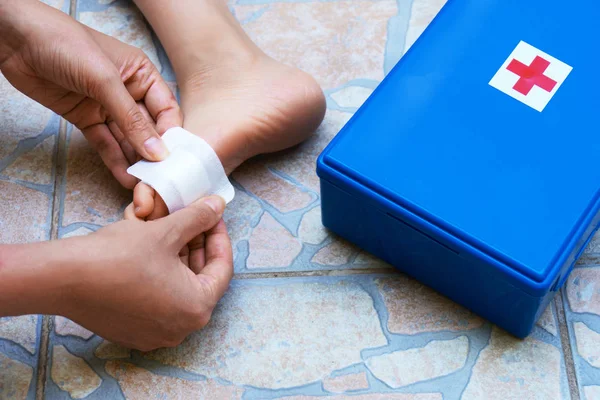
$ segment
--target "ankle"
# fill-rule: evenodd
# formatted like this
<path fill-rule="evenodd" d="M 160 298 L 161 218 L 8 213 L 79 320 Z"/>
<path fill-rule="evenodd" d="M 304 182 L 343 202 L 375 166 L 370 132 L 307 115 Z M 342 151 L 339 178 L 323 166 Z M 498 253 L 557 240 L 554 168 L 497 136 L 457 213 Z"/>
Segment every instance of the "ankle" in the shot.
<path fill-rule="evenodd" d="M 186 104 L 186 99 L 190 98 L 194 101 L 198 100 L 198 96 L 209 97 L 212 89 L 224 88 L 237 85 L 241 76 L 246 72 L 262 62 L 267 56 L 257 48 L 252 48 L 239 43 L 235 46 L 226 46 L 211 53 L 205 52 L 190 55 L 185 68 L 175 69 L 182 102 Z"/>
<path fill-rule="evenodd" d="M 252 63 L 266 55 L 252 42 L 221 0 L 201 0 L 206 14 L 214 17 L 204 21 L 204 25 L 202 29 L 188 27 L 180 31 L 187 37 L 179 39 L 178 43 L 167 48 L 168 55 L 171 60 L 179 83 L 183 86 L 188 81 L 192 84 L 198 81 L 204 81 L 208 77 L 217 74 L 221 80 L 223 69 L 237 69 L 238 73 L 241 67 Z"/>

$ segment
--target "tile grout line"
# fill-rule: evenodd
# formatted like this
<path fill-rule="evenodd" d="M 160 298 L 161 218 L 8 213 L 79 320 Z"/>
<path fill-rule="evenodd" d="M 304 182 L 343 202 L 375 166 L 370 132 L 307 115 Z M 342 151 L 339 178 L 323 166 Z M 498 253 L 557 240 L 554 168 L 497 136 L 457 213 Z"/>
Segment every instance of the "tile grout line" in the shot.
<path fill-rule="evenodd" d="M 44 315 L 42 318 L 42 323 L 40 343 L 38 363 L 36 382 L 35 400 L 44 400 L 45 384 L 46 376 L 47 376 L 49 343 L 49 336 L 51 321 L 51 317 Z"/>
<path fill-rule="evenodd" d="M 52 216 L 50 236 L 50 240 L 54 240 L 58 239 L 59 218 L 60 204 L 60 183 L 62 179 L 64 168 L 63 164 L 65 148 L 67 128 L 67 123 L 62 117 L 60 121 L 57 147 L 55 153 L 55 159 L 56 167 L 54 181 L 54 193 L 52 203 Z M 49 337 L 53 321 L 53 317 L 45 314 L 42 318 L 42 322 L 39 353 L 38 364 L 38 369 L 36 383 L 36 400 L 43 400 L 44 396 L 47 373 L 49 354 Z"/>
<path fill-rule="evenodd" d="M 572 400 L 577 400 L 581 399 L 575 368 L 574 360 L 568 330 L 566 316 L 566 312 L 564 307 L 563 294 L 561 289 L 556 295 L 554 300 L 556 308 L 559 332 L 563 354 L 570 395 Z"/>
<path fill-rule="evenodd" d="M 298 271 L 284 271 L 256 272 L 251 272 L 235 273 L 233 279 L 236 280 L 259 279 L 280 278 L 309 277 L 334 276 L 347 276 L 356 275 L 379 274 L 398 274 L 397 270 L 389 268 L 358 268 L 356 269 L 320 270 Z"/>
<path fill-rule="evenodd" d="M 77 19 L 77 1 L 79 0 L 70 0 L 70 2 L 69 15 L 73 18 Z"/>

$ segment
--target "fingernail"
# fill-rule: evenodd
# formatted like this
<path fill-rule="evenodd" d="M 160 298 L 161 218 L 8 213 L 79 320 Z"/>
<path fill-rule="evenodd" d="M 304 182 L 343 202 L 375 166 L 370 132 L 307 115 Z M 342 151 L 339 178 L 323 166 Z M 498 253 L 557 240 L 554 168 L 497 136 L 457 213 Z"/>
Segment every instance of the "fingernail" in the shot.
<path fill-rule="evenodd" d="M 146 150 L 154 159 L 158 161 L 163 160 L 170 154 L 164 143 L 161 139 L 154 137 L 145 140 L 144 146 Z"/>
<path fill-rule="evenodd" d="M 204 203 L 208 205 L 215 213 L 220 214 L 223 212 L 225 205 L 225 201 L 219 196 L 211 196 L 204 199 Z"/>
<path fill-rule="evenodd" d="M 137 206 L 139 207 L 135 207 L 134 212 L 136 215 L 138 214 L 141 209 L 141 207 Z"/>

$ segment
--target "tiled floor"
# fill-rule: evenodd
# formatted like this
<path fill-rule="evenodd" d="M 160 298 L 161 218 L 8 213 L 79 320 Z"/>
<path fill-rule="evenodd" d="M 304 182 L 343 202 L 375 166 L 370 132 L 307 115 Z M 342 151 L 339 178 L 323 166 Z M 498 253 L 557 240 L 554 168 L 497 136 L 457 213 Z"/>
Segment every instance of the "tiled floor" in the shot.
<path fill-rule="evenodd" d="M 63 318 L 30 316 L 0 319 L 0 399 L 194 399 L 290 399 L 333 398 L 421 400 L 450 399 L 600 399 L 600 266 L 600 238 L 592 242 L 561 294 L 549 308 L 528 340 L 516 340 L 469 312 L 410 279 L 392 272 L 386 265 L 325 231 L 320 224 L 319 191 L 314 159 L 431 20 L 444 0 L 231 0 L 230 7 L 255 41 L 277 59 L 303 68 L 315 76 L 327 93 L 328 114 L 317 135 L 295 150 L 249 162 L 233 174 L 238 194 L 225 215 L 234 242 L 236 277 L 206 330 L 193 335 L 177 348 L 143 354 L 116 346 Z M 0 79 L 0 242 L 22 242 L 86 234 L 119 219 L 131 196 L 114 181 L 79 132 L 15 91 L 6 81 Z M 67 0 L 53 0 L 47 2 L 78 17 L 80 21 L 142 48 L 171 83 L 175 77 L 160 45 L 131 3 L 119 0 L 79 0 L 73 8 Z"/>

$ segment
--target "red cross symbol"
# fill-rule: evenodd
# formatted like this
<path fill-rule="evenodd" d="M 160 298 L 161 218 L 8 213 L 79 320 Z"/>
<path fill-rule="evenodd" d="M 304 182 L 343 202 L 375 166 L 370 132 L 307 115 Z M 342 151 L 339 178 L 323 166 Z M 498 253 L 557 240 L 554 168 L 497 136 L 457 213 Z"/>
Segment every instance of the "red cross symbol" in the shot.
<path fill-rule="evenodd" d="M 543 74 L 550 64 L 550 62 L 538 56 L 536 56 L 532 63 L 528 66 L 515 59 L 514 58 L 506 68 L 510 71 L 521 77 L 513 87 L 513 89 L 524 95 L 528 95 L 531 89 L 535 86 L 537 86 L 548 92 L 551 92 L 557 83 L 557 82 Z"/>

